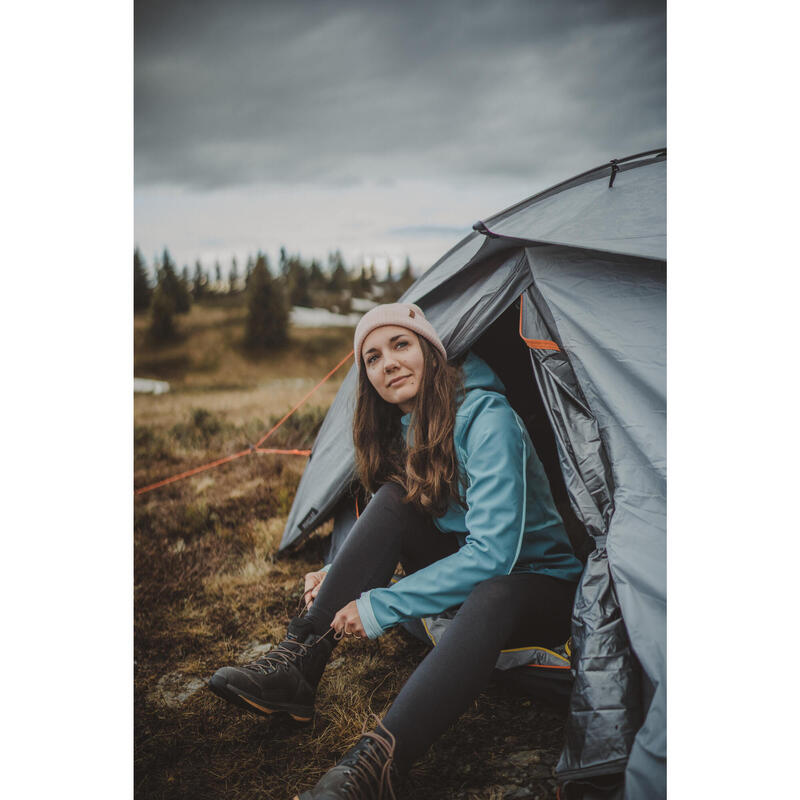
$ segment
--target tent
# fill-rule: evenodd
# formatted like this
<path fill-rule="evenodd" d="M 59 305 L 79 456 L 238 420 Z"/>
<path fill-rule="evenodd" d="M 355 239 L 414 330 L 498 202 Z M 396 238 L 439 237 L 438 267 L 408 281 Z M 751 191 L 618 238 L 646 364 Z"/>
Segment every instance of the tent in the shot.
<path fill-rule="evenodd" d="M 527 425 L 577 553 L 587 562 L 573 609 L 571 651 L 554 654 L 573 667 L 565 745 L 557 769 L 562 798 L 660 798 L 666 795 L 666 379 L 665 356 L 666 227 L 666 148 L 613 160 L 535 195 L 473 226 L 474 230 L 412 284 L 402 300 L 419 304 L 439 333 L 451 359 L 473 349 L 493 366 L 507 387 L 510 401 Z M 355 519 L 356 490 L 351 432 L 356 380 L 352 367 L 321 426 L 288 519 L 280 549 L 295 545 L 326 520 L 335 519 L 330 548 L 335 551 Z"/>

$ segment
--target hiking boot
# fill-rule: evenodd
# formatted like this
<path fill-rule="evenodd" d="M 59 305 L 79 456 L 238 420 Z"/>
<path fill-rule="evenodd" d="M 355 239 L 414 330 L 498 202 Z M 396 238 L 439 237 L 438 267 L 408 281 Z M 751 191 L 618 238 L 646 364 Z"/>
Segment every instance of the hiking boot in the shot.
<path fill-rule="evenodd" d="M 354 747 L 350 749 L 338 763 L 322 777 L 315 787 L 295 796 L 294 800 L 397 800 L 392 783 L 398 779 L 398 772 L 394 762 L 395 738 L 379 721 L 378 726 L 382 731 L 375 730 L 365 733 Z"/>
<path fill-rule="evenodd" d="M 326 663 L 335 644 L 332 631 L 322 636 L 315 635 L 309 621 L 304 618 L 295 618 L 290 622 L 286 637 L 280 645 L 255 661 L 240 667 L 222 667 L 210 678 L 209 687 L 215 694 L 239 707 L 265 715 L 278 711 L 285 712 L 297 721 L 309 721 L 313 715 L 316 690 Z"/>

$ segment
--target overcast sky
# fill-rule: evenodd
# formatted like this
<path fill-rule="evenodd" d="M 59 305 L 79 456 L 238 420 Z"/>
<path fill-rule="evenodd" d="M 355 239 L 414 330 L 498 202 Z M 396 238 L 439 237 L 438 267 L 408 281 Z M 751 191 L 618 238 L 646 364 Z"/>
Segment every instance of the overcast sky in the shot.
<path fill-rule="evenodd" d="M 348 263 L 401 261 L 408 255 L 419 273 L 466 234 L 475 222 L 553 184 L 607 160 L 666 145 L 665 3 L 591 0 L 393 1 L 326 0 L 194 2 L 135 0 L 135 239 L 148 263 L 166 245 L 181 266 L 201 259 L 208 268 L 218 258 L 226 271 L 233 254 L 240 260 L 261 248 L 274 259 L 280 245 L 310 258 L 340 247 Z"/>

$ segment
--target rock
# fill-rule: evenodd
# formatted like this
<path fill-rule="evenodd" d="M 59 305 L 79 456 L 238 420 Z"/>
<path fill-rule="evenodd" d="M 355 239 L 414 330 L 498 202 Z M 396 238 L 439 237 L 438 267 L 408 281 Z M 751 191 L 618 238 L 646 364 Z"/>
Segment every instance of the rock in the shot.
<path fill-rule="evenodd" d="M 168 706 L 173 708 L 181 706 L 185 701 L 200 689 L 206 687 L 206 681 L 199 678 L 186 678 L 180 672 L 166 674 L 160 678 L 154 689 L 150 694 L 151 699 L 164 702 Z"/>
<path fill-rule="evenodd" d="M 273 649 L 274 645 L 270 643 L 263 643 L 253 640 L 247 646 L 245 650 L 241 653 L 237 659 L 238 663 L 249 663 L 263 656 L 272 649 Z"/>
<path fill-rule="evenodd" d="M 496 787 L 501 793 L 502 800 L 530 800 L 534 797 L 531 792 L 527 787 L 510 784 Z"/>
<path fill-rule="evenodd" d="M 532 765 L 541 763 L 541 753 L 536 750 L 526 750 L 511 754 L 506 761 L 512 765 L 518 767 L 527 767 Z"/>

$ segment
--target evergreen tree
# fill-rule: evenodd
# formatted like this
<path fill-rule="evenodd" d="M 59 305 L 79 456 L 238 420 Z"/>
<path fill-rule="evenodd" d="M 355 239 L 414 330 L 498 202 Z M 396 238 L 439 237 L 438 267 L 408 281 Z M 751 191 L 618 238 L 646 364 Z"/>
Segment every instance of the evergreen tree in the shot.
<path fill-rule="evenodd" d="M 148 330 L 148 340 L 153 344 L 163 344 L 174 340 L 178 336 L 174 318 L 175 310 L 175 304 L 172 296 L 163 280 L 159 280 L 154 293 L 151 314 L 151 320 Z"/>
<path fill-rule="evenodd" d="M 282 284 L 270 275 L 266 258 L 263 254 L 259 253 L 251 276 L 247 299 L 248 311 L 245 330 L 245 342 L 247 347 L 253 350 L 263 350 L 284 345 L 288 339 L 288 331 L 289 311 L 285 293 Z"/>
<path fill-rule="evenodd" d="M 222 273 L 221 266 L 218 260 L 215 263 L 215 282 L 218 292 L 221 287 L 222 279 Z"/>
<path fill-rule="evenodd" d="M 289 289 L 290 304 L 307 307 L 311 307 L 313 304 L 310 292 L 310 276 L 308 270 L 298 255 L 289 259 L 288 266 L 287 281 Z"/>
<path fill-rule="evenodd" d="M 233 256 L 232 261 L 231 269 L 229 275 L 229 293 L 231 294 L 235 293 L 238 289 L 238 285 L 239 277 L 236 258 Z"/>
<path fill-rule="evenodd" d="M 169 296 L 173 303 L 174 313 L 188 313 L 191 305 L 191 297 L 189 292 L 188 283 L 179 278 L 175 270 L 175 265 L 166 247 L 163 252 L 161 264 L 158 274 L 158 283 L 163 286 L 164 292 Z"/>
<path fill-rule="evenodd" d="M 410 260 L 407 256 L 406 258 L 403 270 L 398 281 L 401 292 L 405 292 L 415 281 Z"/>
<path fill-rule="evenodd" d="M 187 299 L 187 312 L 191 304 L 192 294 L 192 285 L 188 266 L 184 265 L 182 269 L 180 277 L 181 293 L 184 294 Z"/>
<path fill-rule="evenodd" d="M 324 288 L 326 283 L 324 274 L 321 268 L 320 262 L 316 259 L 312 259 L 309 271 L 309 279 L 310 287 L 314 290 L 319 290 Z"/>
<path fill-rule="evenodd" d="M 245 289 L 246 291 L 249 287 L 251 277 L 254 267 L 254 260 L 252 255 L 248 255 L 246 264 L 245 281 Z"/>
<path fill-rule="evenodd" d="M 134 312 L 146 310 L 150 305 L 152 297 L 152 290 L 145 266 L 138 247 L 134 249 L 134 273 L 133 298 Z"/>
<path fill-rule="evenodd" d="M 197 259 L 195 266 L 192 287 L 192 293 L 195 300 L 198 300 L 206 294 L 208 286 L 208 279 L 202 268 L 201 262 Z"/>
<path fill-rule="evenodd" d="M 393 268 L 391 260 L 388 260 L 387 265 L 387 273 L 385 283 L 390 284 L 394 283 Z"/>
<path fill-rule="evenodd" d="M 362 265 L 360 276 L 358 280 L 357 287 L 361 294 L 367 294 L 371 291 L 372 285 L 367 270 L 366 266 Z"/>
<path fill-rule="evenodd" d="M 288 275 L 289 261 L 285 247 L 281 246 L 279 254 L 279 274 L 284 277 Z"/>
<path fill-rule="evenodd" d="M 336 252 L 329 255 L 329 266 L 331 270 L 331 276 L 329 282 L 329 287 L 331 291 L 342 291 L 347 289 L 348 285 L 348 276 L 341 253 L 338 249 Z"/>

